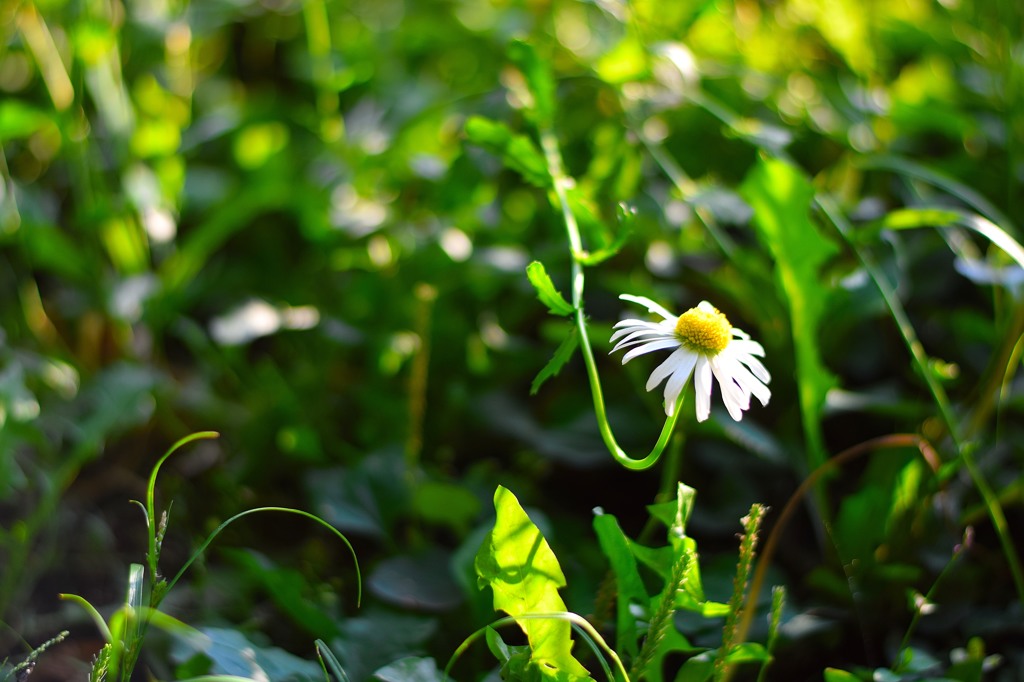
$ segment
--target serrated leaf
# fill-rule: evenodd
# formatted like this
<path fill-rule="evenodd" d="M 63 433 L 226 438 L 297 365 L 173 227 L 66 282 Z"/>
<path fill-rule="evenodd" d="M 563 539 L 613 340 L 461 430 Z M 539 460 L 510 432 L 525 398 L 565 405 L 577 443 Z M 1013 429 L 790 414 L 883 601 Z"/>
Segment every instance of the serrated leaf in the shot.
<path fill-rule="evenodd" d="M 574 308 L 555 287 L 542 263 L 533 260 L 528 266 L 526 271 L 529 279 L 536 291 L 539 300 L 547 306 L 550 312 L 555 315 L 566 316 L 573 314 Z"/>
<path fill-rule="evenodd" d="M 754 223 L 762 242 L 770 251 L 776 263 L 776 282 L 790 310 L 790 321 L 795 353 L 800 406 L 811 467 L 816 467 L 823 463 L 826 455 L 820 426 L 822 412 L 827 392 L 836 385 L 835 379 L 825 368 L 818 350 L 818 326 L 826 309 L 829 290 L 819 271 L 839 248 L 823 236 L 810 219 L 810 211 L 815 189 L 801 171 L 783 160 L 761 158 L 743 182 L 740 193 L 754 210 Z"/>
<path fill-rule="evenodd" d="M 550 378 L 557 375 L 564 366 L 571 358 L 578 346 L 578 334 L 577 329 L 574 325 L 559 346 L 550 360 L 535 377 L 531 385 L 530 395 L 535 395 L 543 384 Z"/>
<path fill-rule="evenodd" d="M 567 583 L 556 558 L 545 539 L 510 491 L 500 485 L 494 494 L 495 523 L 476 556 L 475 566 L 481 588 L 488 586 L 493 590 L 493 607 L 514 617 L 534 614 L 548 614 L 565 612 L 565 605 L 557 590 Z M 585 668 L 572 656 L 571 624 L 564 619 L 522 619 L 517 622 L 526 635 L 532 650 L 531 663 L 542 679 L 564 681 L 587 680 L 591 679 Z"/>
<path fill-rule="evenodd" d="M 525 181 L 537 187 L 546 188 L 551 184 L 547 166 L 541 153 L 529 137 L 515 133 L 503 123 L 481 117 L 475 116 L 467 120 L 464 130 L 470 142 L 484 148 L 501 158 L 505 166 L 519 173 Z"/>

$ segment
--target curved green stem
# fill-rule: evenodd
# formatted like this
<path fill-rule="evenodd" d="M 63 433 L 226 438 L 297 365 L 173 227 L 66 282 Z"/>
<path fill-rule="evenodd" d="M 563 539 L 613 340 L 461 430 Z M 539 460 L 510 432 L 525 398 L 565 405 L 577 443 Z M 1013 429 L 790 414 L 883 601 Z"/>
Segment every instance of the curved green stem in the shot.
<path fill-rule="evenodd" d="M 616 461 L 627 469 L 642 470 L 649 468 L 657 462 L 667 446 L 681 411 L 682 394 L 679 399 L 672 415 L 666 419 L 658 440 L 649 454 L 641 459 L 633 459 L 619 446 L 614 436 L 608 419 L 599 377 L 592 349 L 588 339 L 582 309 L 577 308 L 576 319 L 580 337 L 580 347 L 583 353 L 600 433 L 605 444 Z"/>
<path fill-rule="evenodd" d="M 608 420 L 597 367 L 587 331 L 586 320 L 583 308 L 583 295 L 585 276 L 581 258 L 585 255 L 577 222 L 569 204 L 566 189 L 572 182 L 564 173 L 556 136 L 550 129 L 542 128 L 539 133 L 547 167 L 566 229 L 572 256 L 571 275 L 571 294 L 580 346 L 584 359 L 601 437 L 615 460 L 625 468 L 638 471 L 650 468 L 658 461 L 668 444 L 680 412 L 681 396 L 672 415 L 667 417 L 657 442 L 649 454 L 641 459 L 633 459 L 617 443 Z"/>

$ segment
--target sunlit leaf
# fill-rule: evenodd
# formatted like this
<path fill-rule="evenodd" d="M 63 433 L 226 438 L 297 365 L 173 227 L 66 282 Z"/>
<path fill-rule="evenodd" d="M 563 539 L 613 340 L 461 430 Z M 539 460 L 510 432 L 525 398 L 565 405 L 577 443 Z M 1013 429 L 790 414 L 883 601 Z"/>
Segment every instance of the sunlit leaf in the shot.
<path fill-rule="evenodd" d="M 574 308 L 555 287 L 542 263 L 533 260 L 526 269 L 529 280 L 535 289 L 539 300 L 546 306 L 552 314 L 566 316 L 573 314 Z"/>
<path fill-rule="evenodd" d="M 476 568 L 481 588 L 491 587 L 494 597 L 494 608 L 514 616 L 560 613 L 565 611 L 565 605 L 557 590 L 566 585 L 565 578 L 554 554 L 540 532 L 523 510 L 515 496 L 506 488 L 498 486 L 494 498 L 497 516 L 494 527 L 477 554 Z M 590 679 L 588 673 L 572 655 L 571 624 L 561 619 L 522 619 L 519 624 L 529 640 L 532 650 L 531 662 L 542 679 L 564 681 Z"/>
<path fill-rule="evenodd" d="M 795 347 L 799 395 L 804 431 L 812 468 L 825 461 L 824 443 L 820 425 L 822 412 L 827 392 L 836 384 L 835 378 L 827 371 L 819 353 L 818 328 L 828 302 L 829 290 L 821 271 L 824 266 L 838 251 L 837 246 L 823 236 L 810 219 L 810 210 L 815 190 L 803 173 L 785 161 L 773 159 L 760 159 L 741 186 L 741 194 L 754 210 L 754 223 L 763 243 L 770 251 L 776 263 L 776 282 L 789 308 L 793 341 Z"/>
<path fill-rule="evenodd" d="M 376 671 L 373 679 L 383 682 L 440 682 L 444 679 L 442 673 L 438 668 L 433 658 L 422 658 L 409 656 L 398 660 Z"/>
<path fill-rule="evenodd" d="M 514 133 L 505 124 L 476 116 L 466 120 L 465 131 L 469 141 L 488 150 L 501 158 L 505 166 L 519 173 L 525 181 L 535 186 L 545 188 L 550 185 L 550 177 L 543 157 L 532 140 L 524 135 Z"/>

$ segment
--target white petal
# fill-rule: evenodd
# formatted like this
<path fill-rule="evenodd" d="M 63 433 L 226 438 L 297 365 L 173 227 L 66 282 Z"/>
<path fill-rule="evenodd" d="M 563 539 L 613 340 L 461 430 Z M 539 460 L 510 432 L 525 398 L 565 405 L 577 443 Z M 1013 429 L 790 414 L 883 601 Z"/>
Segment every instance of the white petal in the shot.
<path fill-rule="evenodd" d="M 691 373 L 693 365 L 696 361 L 695 356 L 692 364 L 689 357 L 685 357 L 676 367 L 666 383 L 664 391 L 664 406 L 667 416 L 672 416 L 681 393 Z"/>
<path fill-rule="evenodd" d="M 696 361 L 696 355 L 684 347 L 680 347 L 675 351 L 651 373 L 646 385 L 646 390 L 650 391 L 670 375 L 683 374 L 687 377 L 692 373 L 693 367 Z"/>
<path fill-rule="evenodd" d="M 734 420 L 740 421 L 742 417 L 742 411 L 749 409 L 751 391 L 738 380 L 737 374 L 741 372 L 748 375 L 745 369 L 735 359 L 723 353 L 711 361 L 712 368 L 722 389 L 723 399 L 730 413 Z"/>
<path fill-rule="evenodd" d="M 666 310 L 664 307 L 645 297 L 623 294 L 618 297 L 623 300 L 639 304 L 646 307 L 649 312 L 657 314 L 661 316 L 667 320 L 671 319 L 674 321 L 676 317 Z"/>
<path fill-rule="evenodd" d="M 738 351 L 735 355 L 737 360 L 748 368 L 758 380 L 765 384 L 770 383 L 771 377 L 768 371 L 760 361 L 752 355 Z"/>
<path fill-rule="evenodd" d="M 734 340 L 729 343 L 729 348 L 734 348 L 737 352 L 764 357 L 765 353 L 763 346 L 759 343 L 748 339 L 744 340 Z"/>
<path fill-rule="evenodd" d="M 669 334 L 662 330 L 658 329 L 650 329 L 628 330 L 621 330 L 629 333 L 621 338 L 615 348 L 616 350 L 625 346 L 644 341 L 644 337 L 659 337 L 666 338 L 670 337 L 674 338 L 675 334 Z M 615 341 L 614 334 L 611 340 Z"/>
<path fill-rule="evenodd" d="M 731 417 L 736 421 L 741 421 L 743 411 L 749 408 L 749 394 L 734 381 L 730 370 L 732 369 L 728 362 L 722 362 L 719 357 L 710 358 L 710 365 L 717 379 L 722 390 L 723 400 Z"/>
<path fill-rule="evenodd" d="M 744 367 L 737 362 L 732 373 L 733 378 L 747 393 L 752 394 L 761 402 L 762 406 L 766 406 L 770 399 L 771 394 L 769 389 Z"/>
<path fill-rule="evenodd" d="M 742 330 L 734 327 L 732 329 L 732 334 L 739 339 L 744 340 L 749 340 L 750 336 Z"/>
<path fill-rule="evenodd" d="M 712 388 L 712 371 L 710 365 L 706 356 L 700 355 L 696 363 L 694 379 L 696 398 L 696 415 L 699 422 L 707 420 L 710 414 L 710 400 Z"/>
<path fill-rule="evenodd" d="M 622 363 L 624 364 L 628 361 L 640 355 L 659 350 L 670 348 L 675 348 L 679 346 L 679 341 L 673 338 L 671 339 L 657 339 L 638 346 L 629 351 L 623 356 Z"/>
<path fill-rule="evenodd" d="M 642 329 L 654 329 L 658 330 L 662 328 L 663 323 L 650 322 L 649 319 L 622 319 L 618 321 L 612 329 L 619 330 L 610 336 L 614 340 L 615 336 L 620 336 Z"/>

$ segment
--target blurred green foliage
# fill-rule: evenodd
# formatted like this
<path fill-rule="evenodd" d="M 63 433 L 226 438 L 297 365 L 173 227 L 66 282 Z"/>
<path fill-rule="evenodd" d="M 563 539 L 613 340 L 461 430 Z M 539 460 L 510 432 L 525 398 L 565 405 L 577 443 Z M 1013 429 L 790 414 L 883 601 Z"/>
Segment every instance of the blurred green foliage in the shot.
<path fill-rule="evenodd" d="M 213 428 L 224 435 L 170 466 L 160 496 L 175 501 L 164 561 L 186 561 L 192 542 L 243 506 L 283 504 L 314 510 L 354 539 L 371 594 L 359 612 L 350 601 L 352 573 L 343 550 L 285 520 L 236 524 L 223 540 L 262 552 L 214 551 L 173 613 L 228 642 L 272 641 L 309 660 L 315 638 L 326 640 L 353 681 L 448 657 L 463 638 L 494 618 L 489 595 L 478 592 L 472 560 L 492 522 L 490 498 L 499 483 L 516 493 L 560 559 L 568 608 L 612 629 L 624 616 L 597 609 L 609 567 L 590 524 L 594 506 L 616 515 L 627 538 L 651 533 L 644 505 L 673 498 L 679 480 L 700 491 L 690 530 L 706 556 L 734 555 L 738 520 L 755 500 L 779 509 L 815 465 L 872 437 L 917 432 L 934 446 L 939 461 L 925 463 L 913 449 L 874 451 L 829 475 L 783 535 L 772 568 L 790 595 L 772 671 L 781 679 L 846 679 L 838 668 L 898 668 L 897 643 L 913 622 L 913 660 L 980 671 L 988 653 L 1004 657 L 991 679 L 1014 679 L 1024 662 L 1019 642 L 1023 594 L 1000 531 L 1020 534 L 1024 485 L 1021 268 L 1010 252 L 1024 214 L 1024 16 L 1016 0 L 692 0 L 670 3 L 647 0 L 0 0 L 0 612 L 3 652 L 18 656 L 64 627 L 60 590 L 118 603 L 126 565 L 143 550 L 143 522 L 128 500 L 142 498 L 154 455 L 189 432 Z M 616 467 L 601 442 L 578 355 L 530 397 L 531 382 L 571 330 L 537 301 L 525 268 L 542 261 L 554 291 L 570 291 L 565 234 L 536 132 L 538 124 L 555 131 L 569 177 L 568 200 L 592 260 L 585 304 L 610 414 L 624 446 L 646 447 L 663 416 L 659 395 L 642 390 L 649 365 L 602 360 L 623 293 L 643 294 L 681 311 L 706 297 L 767 347 L 773 402 L 736 424 L 720 413 L 698 426 L 688 410 L 666 460 L 655 472 L 627 473 Z M 164 677 L 202 668 L 193 649 L 169 642 L 144 662 Z M 704 567 L 708 600 L 726 600 L 732 563 Z M 721 632 L 677 618 L 687 641 L 709 648 Z M 474 648 L 458 666 L 482 677 L 495 663 Z M 968 527 L 974 544 L 950 562 Z"/>

